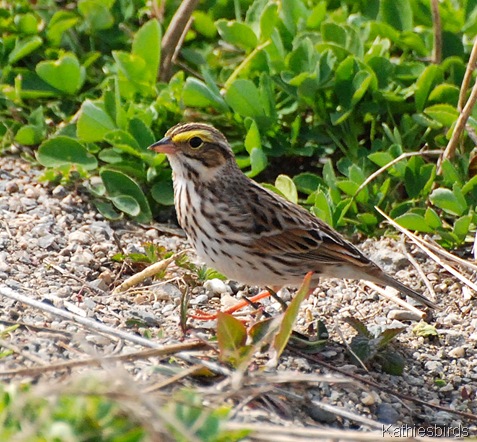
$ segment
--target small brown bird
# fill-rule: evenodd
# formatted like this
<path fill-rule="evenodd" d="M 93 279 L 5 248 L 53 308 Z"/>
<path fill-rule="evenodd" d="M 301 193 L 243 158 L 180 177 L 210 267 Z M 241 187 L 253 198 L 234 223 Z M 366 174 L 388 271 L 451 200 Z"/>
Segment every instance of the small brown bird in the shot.
<path fill-rule="evenodd" d="M 303 208 L 262 187 L 248 177 L 239 169 L 228 141 L 222 133 L 210 125 L 198 123 L 178 124 L 168 130 L 164 138 L 148 148 L 157 152 L 166 154 L 173 172 L 174 197 L 178 220 L 199 256 L 207 265 L 216 269 L 231 279 L 250 285 L 281 287 L 286 286 L 299 286 L 307 272 L 314 272 L 312 284 L 317 285 L 319 277 L 361 279 L 393 287 L 430 308 L 436 308 L 435 304 L 424 296 L 407 287 L 384 272 L 353 245 L 325 223 Z"/>

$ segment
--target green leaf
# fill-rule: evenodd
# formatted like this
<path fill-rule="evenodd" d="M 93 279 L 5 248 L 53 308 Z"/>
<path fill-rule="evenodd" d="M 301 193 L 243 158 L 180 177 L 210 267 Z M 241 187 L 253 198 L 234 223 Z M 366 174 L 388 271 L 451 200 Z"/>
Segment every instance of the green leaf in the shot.
<path fill-rule="evenodd" d="M 59 46 L 61 42 L 64 33 L 75 26 L 79 22 L 80 18 L 76 14 L 72 12 L 63 10 L 60 10 L 55 12 L 49 21 L 47 26 L 46 33 L 48 40 L 55 46 Z"/>
<path fill-rule="evenodd" d="M 77 164 L 81 166 L 86 170 L 92 170 L 97 168 L 98 164 L 96 158 L 88 152 L 84 146 L 75 139 L 64 136 L 58 136 L 44 142 L 39 148 L 37 154 L 38 161 L 45 167 L 57 167 L 69 164 Z"/>
<path fill-rule="evenodd" d="M 77 124 L 77 136 L 82 140 L 86 142 L 91 142 L 102 141 L 105 135 L 110 131 L 116 127 L 111 117 L 106 112 L 100 103 L 96 103 L 89 100 L 86 100 L 81 107 Z"/>
<path fill-rule="evenodd" d="M 161 181 L 153 185 L 151 189 L 151 195 L 155 201 L 163 205 L 169 206 L 174 204 L 174 194 L 173 190 L 172 181 Z"/>
<path fill-rule="evenodd" d="M 358 333 L 358 334 L 362 336 L 370 339 L 373 337 L 371 333 L 368 329 L 366 325 L 360 320 L 359 319 L 352 316 L 348 316 L 344 318 L 343 317 L 344 323 L 345 322 L 354 328 Z"/>
<path fill-rule="evenodd" d="M 464 241 L 467 236 L 470 235 L 470 228 L 473 216 L 469 214 L 456 219 L 454 223 L 453 230 L 452 230 L 455 235 L 462 241 Z"/>
<path fill-rule="evenodd" d="M 252 121 L 246 135 L 244 142 L 245 147 L 248 153 L 251 154 L 251 153 L 254 148 L 261 149 L 262 147 L 259 129 L 255 121 L 253 119 Z"/>
<path fill-rule="evenodd" d="M 442 227 L 442 221 L 441 219 L 434 209 L 428 207 L 425 212 L 425 213 L 424 217 L 427 225 L 434 230 Z"/>
<path fill-rule="evenodd" d="M 334 226 L 332 212 L 329 201 L 326 196 L 322 190 L 318 190 L 315 195 L 315 200 L 313 208 L 312 206 L 312 211 L 316 216 L 324 221 L 329 225 Z"/>
<path fill-rule="evenodd" d="M 106 219 L 113 220 L 117 220 L 121 219 L 122 215 L 115 210 L 110 202 L 98 200 L 94 200 L 93 203 L 98 210 Z"/>
<path fill-rule="evenodd" d="M 295 36 L 298 26 L 303 26 L 309 16 L 309 12 L 302 0 L 282 0 L 280 4 L 282 9 L 280 15 L 282 19 L 285 26 L 291 35 Z"/>
<path fill-rule="evenodd" d="M 303 282 L 287 308 L 280 323 L 279 329 L 273 340 L 272 346 L 273 352 L 272 357 L 269 365 L 276 366 L 280 357 L 288 342 L 298 315 L 301 304 L 305 298 L 309 295 L 312 277 L 313 277 L 313 273 L 309 271 L 305 277 Z"/>
<path fill-rule="evenodd" d="M 260 94 L 257 87 L 255 85 L 251 80 L 241 79 L 236 79 L 230 86 L 225 95 L 225 100 L 232 108 L 236 113 L 244 117 L 250 117 L 252 118 L 265 116 L 264 109 L 260 99 Z"/>
<path fill-rule="evenodd" d="M 405 359 L 396 351 L 387 350 L 380 353 L 375 357 L 381 365 L 383 371 L 388 374 L 396 376 L 400 376 L 403 374 L 405 366 Z"/>
<path fill-rule="evenodd" d="M 432 203 L 446 212 L 450 214 L 459 216 L 463 215 L 468 208 L 467 204 L 461 190 L 457 184 L 454 186 L 452 192 L 450 189 L 442 188 L 435 189 L 430 195 L 429 198 Z"/>
<path fill-rule="evenodd" d="M 107 2 L 99 0 L 80 0 L 78 3 L 78 10 L 88 24 L 91 31 L 94 32 L 107 29 L 114 25 L 114 18 L 109 9 Z"/>
<path fill-rule="evenodd" d="M 296 187 L 292 179 L 286 175 L 281 174 L 276 178 L 275 183 L 275 187 L 284 195 L 286 199 L 296 204 L 298 201 L 298 195 Z"/>
<path fill-rule="evenodd" d="M 84 82 L 85 76 L 85 70 L 80 64 L 75 54 L 69 53 L 64 55 L 59 59 L 55 61 L 43 61 L 37 64 L 35 70 L 40 78 L 57 89 L 67 94 L 74 94 L 80 89 Z"/>
<path fill-rule="evenodd" d="M 258 148 L 253 148 L 250 154 L 250 158 L 251 170 L 247 175 L 252 177 L 258 174 L 266 168 L 268 160 L 266 155 L 262 149 Z"/>
<path fill-rule="evenodd" d="M 244 353 L 247 336 L 246 327 L 242 322 L 231 315 L 222 312 L 218 312 L 217 317 L 217 338 L 220 360 L 231 364 L 236 367 L 241 363 L 244 357 Z"/>
<path fill-rule="evenodd" d="M 188 77 L 185 83 L 182 93 L 182 99 L 185 106 L 203 108 L 212 107 L 223 112 L 228 112 L 229 110 L 228 106 L 220 94 L 217 94 L 203 82 L 193 77 Z"/>
<path fill-rule="evenodd" d="M 125 131 L 119 129 L 115 129 L 108 132 L 103 136 L 104 140 L 108 142 L 113 146 L 123 150 L 126 152 L 134 155 L 137 152 L 143 151 L 141 150 L 136 140 L 132 135 Z"/>
<path fill-rule="evenodd" d="M 213 20 L 209 15 L 204 12 L 196 9 L 193 13 L 193 26 L 195 30 L 206 37 L 211 39 L 216 37 L 217 31 L 215 24 Z"/>
<path fill-rule="evenodd" d="M 147 126 L 145 122 L 139 118 L 133 118 L 128 121 L 128 131 L 134 138 L 140 150 L 147 152 L 147 147 L 155 142 L 155 137 L 151 129 Z"/>
<path fill-rule="evenodd" d="M 381 0 L 379 3 L 379 16 L 381 20 L 400 31 L 404 31 L 406 30 L 411 31 L 413 28 L 413 11 L 410 0 Z"/>
<path fill-rule="evenodd" d="M 152 95 L 155 90 L 151 81 L 149 80 L 148 75 L 147 61 L 137 55 L 123 51 L 113 51 L 112 53 L 113 57 L 116 62 L 119 73 L 119 82 L 121 95 L 127 97 L 132 97 L 135 93 L 139 93 L 145 96 Z"/>
<path fill-rule="evenodd" d="M 118 171 L 104 168 L 100 171 L 100 176 L 108 193 L 109 197 L 116 197 L 122 195 L 128 195 L 137 201 L 141 210 L 140 214 L 134 217 L 137 222 L 144 223 L 150 222 L 152 215 L 148 202 L 143 192 L 138 184 L 132 179 L 123 173 Z"/>
<path fill-rule="evenodd" d="M 378 337 L 378 341 L 377 345 L 379 349 L 382 349 L 386 347 L 396 336 L 406 330 L 406 327 L 393 327 L 391 326 L 382 331 Z"/>
<path fill-rule="evenodd" d="M 255 49 L 258 43 L 257 37 L 251 28 L 245 23 L 234 21 L 229 21 L 224 19 L 216 20 L 216 25 L 220 35 L 224 40 L 232 45 L 249 50 Z"/>
<path fill-rule="evenodd" d="M 436 327 L 421 320 L 418 324 L 416 324 L 412 331 L 416 336 L 427 337 L 437 337 L 438 333 Z"/>
<path fill-rule="evenodd" d="M 427 67 L 418 79 L 416 83 L 415 99 L 416 103 L 416 108 L 419 113 L 423 111 L 430 93 L 433 89 L 436 84 L 436 82 L 441 75 L 441 68 L 434 64 L 427 66 Z"/>
<path fill-rule="evenodd" d="M 36 36 L 27 37 L 23 39 L 18 39 L 15 41 L 15 45 L 13 49 L 8 56 L 8 63 L 13 64 L 36 50 L 43 44 L 43 40 L 38 36 L 34 35 Z"/>
<path fill-rule="evenodd" d="M 267 2 L 267 4 L 264 8 L 262 13 L 260 17 L 260 41 L 263 42 L 270 38 L 277 25 L 279 19 L 278 14 L 278 5 L 275 3 L 271 3 Z"/>
<path fill-rule="evenodd" d="M 438 122 L 447 127 L 451 127 L 457 119 L 459 117 L 459 113 L 456 108 L 450 105 L 446 104 L 436 104 L 438 105 L 433 105 L 426 108 L 424 112 Z"/>
<path fill-rule="evenodd" d="M 318 187 L 322 182 L 321 178 L 317 175 L 309 172 L 305 172 L 294 176 L 293 180 L 296 186 L 299 191 L 307 194 L 311 194 L 316 191 Z"/>
<path fill-rule="evenodd" d="M 128 195 L 119 195 L 114 197 L 110 197 L 110 200 L 117 209 L 133 217 L 138 216 L 140 212 L 140 207 L 137 201 L 132 197 Z"/>
<path fill-rule="evenodd" d="M 25 125 L 20 128 L 15 135 L 15 141 L 22 145 L 30 146 L 39 144 L 44 138 L 45 130 L 41 127 L 33 125 Z"/>
<path fill-rule="evenodd" d="M 457 182 L 459 185 L 465 184 L 462 182 L 464 181 L 456 166 L 450 160 L 446 158 L 442 163 L 442 174 L 444 181 L 445 185 L 450 186 Z"/>
<path fill-rule="evenodd" d="M 146 63 L 144 71 L 145 80 L 153 84 L 155 84 L 158 72 L 161 54 L 161 40 L 162 36 L 161 29 L 158 19 L 152 19 L 147 22 L 135 33 L 132 45 L 132 54 L 141 57 Z"/>

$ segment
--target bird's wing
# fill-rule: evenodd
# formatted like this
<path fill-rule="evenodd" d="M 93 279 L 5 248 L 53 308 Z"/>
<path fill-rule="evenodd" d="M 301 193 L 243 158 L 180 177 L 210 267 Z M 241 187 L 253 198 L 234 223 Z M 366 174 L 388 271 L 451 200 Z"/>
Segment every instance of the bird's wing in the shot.
<path fill-rule="evenodd" d="M 261 225 L 250 231 L 250 244 L 257 254 L 273 254 L 295 258 L 305 261 L 312 261 L 318 264 L 345 264 L 362 268 L 370 265 L 374 267 L 371 261 L 367 258 L 353 245 L 332 228 L 301 207 L 291 203 L 277 195 L 257 186 L 256 190 L 262 203 L 254 207 L 254 220 L 260 220 Z"/>

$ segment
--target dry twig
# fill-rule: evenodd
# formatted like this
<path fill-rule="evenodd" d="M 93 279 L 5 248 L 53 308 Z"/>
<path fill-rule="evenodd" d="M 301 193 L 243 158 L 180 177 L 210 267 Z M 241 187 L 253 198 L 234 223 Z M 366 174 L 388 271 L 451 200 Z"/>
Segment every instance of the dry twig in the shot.
<path fill-rule="evenodd" d="M 444 152 L 438 161 L 437 173 L 442 174 L 442 164 L 444 160 L 453 158 L 457 149 L 460 137 L 465 128 L 467 122 L 477 101 L 477 79 L 476 79 L 470 95 L 456 122 L 450 139 Z M 476 58 L 469 60 L 468 69 L 472 69 L 472 73 L 475 68 Z M 474 43 L 474 47 L 471 54 L 477 57 L 475 48 L 477 45 L 477 37 Z M 464 99 L 462 93 L 466 93 L 461 91 L 459 99 L 459 105 L 461 105 Z"/>
<path fill-rule="evenodd" d="M 131 342 L 145 347 L 159 349 L 165 347 L 145 338 L 114 328 L 110 327 L 99 322 L 88 318 L 79 316 L 66 311 L 30 298 L 4 285 L 0 285 L 0 295 L 10 298 L 40 310 L 72 321 L 79 324 L 88 329 Z M 230 370 L 216 363 L 209 361 L 199 359 L 183 351 L 173 355 L 191 364 L 201 364 L 216 374 L 227 376 L 231 374 Z"/>
<path fill-rule="evenodd" d="M 155 275 L 160 272 L 164 271 L 168 266 L 186 252 L 186 250 L 184 250 L 175 254 L 169 258 L 150 265 L 142 271 L 135 274 L 130 277 L 113 290 L 113 295 L 123 292 L 136 285 L 140 283 L 146 279 Z"/>
<path fill-rule="evenodd" d="M 477 292 L 477 285 L 459 272 L 455 269 L 443 261 L 443 260 L 430 250 L 409 231 L 398 224 L 384 213 L 382 210 L 377 207 L 374 207 L 380 214 L 386 218 L 388 222 L 394 226 L 395 228 L 403 233 L 408 237 L 422 250 L 431 258 L 442 267 L 476 292 Z"/>
<path fill-rule="evenodd" d="M 171 68 L 174 55 L 180 48 L 180 42 L 184 39 L 183 35 L 187 34 L 189 20 L 199 0 L 183 0 L 178 8 L 171 21 L 163 38 L 161 48 L 162 55 L 159 76 L 161 81 L 167 82 L 171 77 Z"/>
<path fill-rule="evenodd" d="M 431 0 L 431 9 L 433 22 L 434 38 L 433 58 L 432 62 L 435 64 L 441 63 L 442 57 L 442 30 L 441 19 L 439 11 L 439 4 L 438 0 Z"/>
<path fill-rule="evenodd" d="M 358 188 L 352 198 L 352 200 L 372 181 L 385 171 L 387 169 L 404 159 L 415 156 L 434 155 L 440 155 L 444 152 L 441 150 L 436 150 L 422 151 L 417 152 L 407 152 L 402 154 L 385 165 L 370 175 Z"/>

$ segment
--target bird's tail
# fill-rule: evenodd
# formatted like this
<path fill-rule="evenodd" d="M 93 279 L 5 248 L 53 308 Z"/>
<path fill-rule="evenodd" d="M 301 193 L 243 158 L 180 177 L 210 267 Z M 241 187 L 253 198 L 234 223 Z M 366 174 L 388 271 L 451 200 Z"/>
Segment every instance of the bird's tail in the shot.
<path fill-rule="evenodd" d="M 410 288 L 383 272 L 383 273 L 380 277 L 378 282 L 392 287 L 396 289 L 402 293 L 412 298 L 418 302 L 423 304 L 432 309 L 436 309 L 439 307 L 435 303 L 431 301 L 426 297 Z"/>

